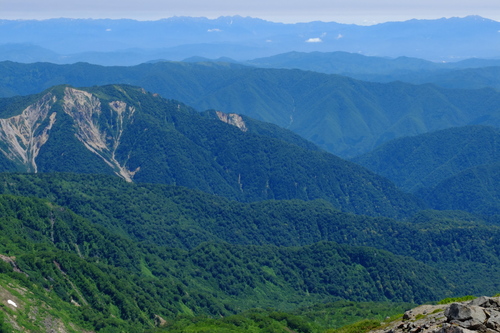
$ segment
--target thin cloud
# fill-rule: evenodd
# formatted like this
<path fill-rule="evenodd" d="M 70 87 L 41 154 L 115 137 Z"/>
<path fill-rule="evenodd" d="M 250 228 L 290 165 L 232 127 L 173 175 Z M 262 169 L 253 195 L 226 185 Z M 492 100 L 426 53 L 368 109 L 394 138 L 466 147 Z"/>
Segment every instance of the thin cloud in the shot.
<path fill-rule="evenodd" d="M 309 39 L 305 41 L 308 43 L 318 43 L 323 42 L 321 38 L 309 38 Z"/>

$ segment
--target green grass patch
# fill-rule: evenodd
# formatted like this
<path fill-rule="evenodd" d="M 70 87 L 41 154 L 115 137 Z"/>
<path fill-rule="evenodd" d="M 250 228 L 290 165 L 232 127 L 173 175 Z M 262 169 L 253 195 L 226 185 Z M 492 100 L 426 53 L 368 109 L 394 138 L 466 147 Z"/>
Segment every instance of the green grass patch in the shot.
<path fill-rule="evenodd" d="M 367 319 L 356 323 L 342 327 L 343 328 L 327 330 L 325 333 L 364 333 L 377 328 L 381 326 L 380 322 L 376 320 L 371 320 Z"/>
<path fill-rule="evenodd" d="M 456 302 L 460 302 L 469 301 L 474 299 L 478 297 L 472 295 L 468 295 L 466 296 L 458 297 L 446 298 L 438 302 L 437 304 L 448 304 Z"/>

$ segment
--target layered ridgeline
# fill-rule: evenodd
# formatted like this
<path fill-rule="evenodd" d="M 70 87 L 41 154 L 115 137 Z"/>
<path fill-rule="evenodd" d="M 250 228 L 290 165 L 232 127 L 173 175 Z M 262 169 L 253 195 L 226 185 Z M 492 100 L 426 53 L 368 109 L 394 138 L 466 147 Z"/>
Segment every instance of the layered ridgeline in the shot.
<path fill-rule="evenodd" d="M 439 209 L 453 209 L 492 215 L 500 213 L 500 195 L 497 184 L 500 177 L 500 131 L 496 128 L 477 125 L 444 130 L 412 137 L 407 137 L 393 140 L 381 146 L 372 152 L 353 159 L 358 163 L 381 175 L 390 179 L 403 190 L 413 192 L 427 201 L 430 206 Z"/>
<path fill-rule="evenodd" d="M 67 209 L 38 199 L 2 195 L 0 199 L 1 218 L 0 249 L 0 326 L 3 331 L 50 331 L 77 332 L 88 330 L 107 332 L 122 331 L 137 332 L 170 322 L 179 314 L 220 316 L 232 314 L 255 306 L 285 309 L 311 303 L 346 299 L 371 300 L 404 299 L 419 302 L 440 295 L 439 288 L 445 283 L 433 269 L 412 259 L 396 256 L 384 251 L 324 243 L 299 248 L 247 247 L 216 243 L 205 243 L 190 251 L 157 247 L 154 242 L 141 244 L 115 234 L 76 215 Z M 316 268 L 312 275 L 303 269 L 304 265 Z M 419 271 L 424 280 L 415 276 L 414 271 Z M 396 294 L 387 296 L 387 288 Z M 405 286 L 411 286 L 416 289 L 410 292 Z M 383 268 L 397 266 L 393 271 Z M 383 275 L 383 285 L 378 281 Z"/>
<path fill-rule="evenodd" d="M 434 72 L 445 72 L 453 70 L 492 67 L 496 67 L 500 66 L 500 59 L 478 59 L 477 57 L 453 62 L 437 62 L 405 56 L 394 58 L 375 56 L 368 56 L 358 53 L 353 53 L 338 51 L 332 52 L 290 52 L 278 54 L 270 57 L 258 58 L 244 62 L 258 67 L 273 68 L 279 68 L 309 70 L 329 74 L 339 74 L 348 76 L 364 75 L 385 76 L 409 74 L 415 75 L 419 72 L 429 73 Z"/>
<path fill-rule="evenodd" d="M 310 70 L 322 73 L 333 74 L 338 74 L 366 81 L 383 82 L 401 81 L 416 84 L 432 83 L 446 88 L 477 89 L 488 87 L 500 89 L 500 59 L 479 59 L 475 58 L 454 62 L 434 62 L 416 58 L 404 57 L 393 58 L 369 56 L 356 53 L 338 52 L 292 52 L 280 54 L 269 57 L 250 60 L 245 63 L 259 67 Z"/>
<path fill-rule="evenodd" d="M 270 307 L 283 311 L 310 304 L 336 301 L 341 299 L 361 301 L 402 301 L 420 303 L 458 294 L 491 294 L 496 291 L 500 270 L 498 241 L 500 229 L 473 216 L 461 213 L 422 212 L 408 222 L 363 217 L 339 212 L 326 202 L 276 201 L 243 204 L 193 190 L 168 185 L 140 185 L 109 176 L 58 174 L 2 174 L 2 192 L 50 198 L 66 208 L 45 200 L 0 194 L 1 223 L 0 244 L 0 299 L 3 305 L 0 312 L 6 323 L 37 331 L 64 326 L 70 331 L 92 330 L 106 332 L 119 328 L 123 331 L 136 332 L 159 325 L 174 325 L 180 320 L 189 326 L 193 315 L 225 316 L 255 307 L 264 308 Z M 303 321 L 284 313 L 256 311 L 226 324 L 247 322 L 249 318 L 261 321 L 260 329 L 266 329 L 281 322 L 281 333 Z M 307 325 L 307 332 L 322 332 Z M 75 215 L 67 206 L 84 216 Z M 178 313 L 190 316 L 178 318 Z M 361 313 L 353 308 L 354 315 Z"/>
<path fill-rule="evenodd" d="M 344 211 L 373 215 L 400 217 L 416 211 L 422 206 L 411 196 L 400 191 L 390 182 L 357 165 L 322 151 L 293 133 L 234 114 L 211 111 L 201 114 L 178 102 L 166 100 L 141 88 L 112 86 L 77 89 L 67 86 L 58 86 L 35 96 L 2 100 L 3 105 L 0 122 L 1 160 L 2 171 L 41 172 L 63 172 L 115 174 L 128 181 L 151 183 L 176 184 L 243 201 L 274 199 L 325 199 Z"/>
<path fill-rule="evenodd" d="M 371 151 L 380 144 L 397 137 L 420 134 L 447 128 L 472 124 L 488 124 L 492 126 L 500 126 L 497 107 L 500 103 L 500 93 L 492 89 L 474 90 L 451 90 L 429 85 L 418 86 L 397 82 L 383 84 L 358 81 L 350 78 L 307 71 L 279 69 L 263 69 L 231 64 L 165 62 L 128 67 L 103 67 L 86 64 L 56 65 L 42 63 L 26 65 L 4 62 L 0 64 L 0 95 L 5 96 L 23 95 L 37 93 L 55 84 L 70 84 L 76 86 L 89 86 L 107 84 L 124 83 L 137 85 L 168 98 L 179 100 L 199 110 L 215 109 L 228 113 L 242 114 L 289 129 L 340 157 L 351 157 Z"/>
<path fill-rule="evenodd" d="M 3 174 L 0 182 L 2 193 L 45 198 L 68 208 L 115 233 L 133 241 L 192 250 L 204 242 L 229 243 L 244 246 L 268 245 L 279 246 L 308 246 L 318 242 L 331 241 L 351 246 L 368 246 L 389 251 L 394 254 L 413 258 L 435 268 L 454 285 L 450 290 L 464 294 L 495 294 L 498 271 L 498 240 L 500 230 L 493 220 L 488 223 L 477 217 L 463 212 L 447 212 L 427 211 L 414 215 L 407 223 L 384 218 L 372 218 L 339 212 L 330 204 L 321 200 L 306 202 L 298 200 L 284 201 L 265 201 L 254 203 L 240 203 L 204 193 L 174 186 L 128 183 L 116 177 L 95 175 L 45 174 Z M 312 267 L 306 274 L 317 274 Z M 492 279 L 482 279 L 487 274 Z M 385 267 L 390 271 L 394 268 Z"/>
<path fill-rule="evenodd" d="M 289 24 L 265 21 L 257 18 L 234 16 L 227 16 L 214 19 L 198 17 L 174 17 L 153 21 L 137 21 L 129 19 L 70 19 L 30 20 L 0 20 L 0 33 L 3 37 L 0 46 L 0 59 L 24 62 L 74 63 L 79 61 L 101 64 L 124 65 L 141 63 L 157 59 L 178 60 L 193 56 L 202 55 L 212 58 L 227 57 L 244 60 L 292 51 L 306 52 L 339 50 L 385 57 L 410 56 L 424 58 L 436 61 L 454 61 L 473 57 L 488 58 L 499 56 L 497 47 L 500 22 L 476 16 L 445 18 L 433 20 L 411 20 L 404 22 L 390 22 L 373 25 L 360 25 L 318 21 Z"/>

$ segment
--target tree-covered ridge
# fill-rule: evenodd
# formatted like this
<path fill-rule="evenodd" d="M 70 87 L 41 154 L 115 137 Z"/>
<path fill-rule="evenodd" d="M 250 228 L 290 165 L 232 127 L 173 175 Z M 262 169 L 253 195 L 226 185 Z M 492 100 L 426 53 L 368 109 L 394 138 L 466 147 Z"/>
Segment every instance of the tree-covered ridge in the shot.
<path fill-rule="evenodd" d="M 442 286 L 448 284 L 436 270 L 411 258 L 398 256 L 382 250 L 323 242 L 303 247 L 247 246 L 222 243 L 203 243 L 188 251 L 165 246 L 159 247 L 149 241 L 140 243 L 118 235 L 75 214 L 69 210 L 44 200 L 8 195 L 0 195 L 0 255 L 0 268 L 5 277 L 2 282 L 16 283 L 34 293 L 36 297 L 54 307 L 54 316 L 60 311 L 67 322 L 74 322 L 84 328 L 97 330 L 118 327 L 133 332 L 149 327 L 154 327 L 156 322 L 173 318 L 179 314 L 198 315 L 226 315 L 256 307 L 272 307 L 283 310 L 319 302 L 346 299 L 365 301 L 382 300 L 421 302 L 443 297 Z"/>
<path fill-rule="evenodd" d="M 292 130 L 326 150 L 343 157 L 351 157 L 371 151 L 380 144 L 394 138 L 425 133 L 447 128 L 472 124 L 485 124 L 498 127 L 499 123 L 496 106 L 499 102 L 499 92 L 492 89 L 465 90 L 439 88 L 433 85 L 414 85 L 397 82 L 383 84 L 359 81 L 350 78 L 308 71 L 256 68 L 232 64 L 159 62 L 128 67 L 104 67 L 80 63 L 72 65 L 34 64 L 27 65 L 2 61 L 0 65 L 0 96 L 37 93 L 56 84 L 69 84 L 80 87 L 116 83 L 123 83 L 137 85 L 168 98 L 179 100 L 200 110 L 214 109 L 229 113 L 242 114 Z"/>
<path fill-rule="evenodd" d="M 404 56 L 395 58 L 391 58 L 372 56 L 366 56 L 361 54 L 336 51 L 334 52 L 289 52 L 268 57 L 250 60 L 246 63 L 256 66 L 267 68 L 280 68 L 310 70 L 322 73 L 342 75 L 365 81 L 386 83 L 400 81 L 415 84 L 431 83 L 442 87 L 456 89 L 479 89 L 488 87 L 496 89 L 500 88 L 499 72 L 500 61 L 496 59 L 482 59 L 474 58 L 453 62 L 436 62 Z"/>
<path fill-rule="evenodd" d="M 357 165 L 320 150 L 287 130 L 279 130 L 274 126 L 242 117 L 246 130 L 221 121 L 218 113 L 210 112 L 201 114 L 177 101 L 167 100 L 136 87 L 114 85 L 83 89 L 61 86 L 47 90 L 36 103 L 18 111 L 31 114 L 21 119 L 37 119 L 30 132 L 24 137 L 4 135 L 7 147 L 0 146 L 3 152 L 4 171 L 10 171 L 12 162 L 16 163 L 19 171 L 91 173 L 98 174 L 116 174 L 130 181 L 149 183 L 176 184 L 243 201 L 295 199 L 309 200 L 325 199 L 341 210 L 378 216 L 405 217 L 423 207 L 413 196 L 401 192 L 390 182 Z M 8 118 L 0 133 L 7 133 L 20 124 L 17 118 Z M 37 155 L 33 156 L 31 147 L 37 147 Z M 13 161 L 10 156 L 22 155 Z M 24 147 L 21 142 L 28 141 L 29 145 Z"/>
<path fill-rule="evenodd" d="M 248 203 L 242 203 L 177 186 L 146 184 L 131 184 L 117 178 L 101 175 L 51 174 L 5 174 L 0 174 L 0 193 L 44 198 L 64 206 L 89 219 L 136 241 L 145 241 L 188 249 L 193 248 L 205 241 L 217 240 L 238 244 L 273 244 L 279 246 L 295 246 L 311 244 L 323 240 L 331 240 L 340 241 L 347 236 L 352 242 L 351 227 L 360 230 L 370 225 L 370 229 L 381 228 L 388 223 L 400 226 L 403 230 L 408 223 L 385 219 L 375 219 L 343 213 L 326 201 L 318 200 L 308 202 L 299 200 L 281 201 L 276 200 Z M 356 245 L 366 245 L 364 240 Z M 151 233 L 151 228 L 157 231 Z"/>
<path fill-rule="evenodd" d="M 413 258 L 437 269 L 442 276 L 453 279 L 456 291 L 465 294 L 481 293 L 490 294 L 495 293 L 494 279 L 482 280 L 477 271 L 494 276 L 500 274 L 496 268 L 500 251 L 497 242 L 500 232 L 494 221 L 485 221 L 474 215 L 458 212 L 423 211 L 405 222 L 382 218 L 373 218 L 340 212 L 326 201 L 269 201 L 250 203 L 239 203 L 215 196 L 175 186 L 130 184 L 117 178 L 102 176 L 59 174 L 3 174 L 1 192 L 6 193 L 44 198 L 65 206 L 94 222 L 135 242 L 144 242 L 158 246 L 175 247 L 191 251 L 205 242 L 224 242 L 240 245 L 304 246 L 323 241 L 329 241 L 352 246 L 366 246 L 386 250 L 394 254 Z M 456 276 L 458 270 L 461 274 Z"/>
<path fill-rule="evenodd" d="M 354 158 L 353 161 L 375 172 L 388 178 L 401 188 L 408 191 L 414 191 L 420 188 L 432 188 L 442 181 L 472 167 L 497 162 L 500 158 L 500 131 L 495 127 L 475 125 L 475 126 L 458 127 L 420 135 L 395 139 L 379 147 L 370 153 Z"/>
<path fill-rule="evenodd" d="M 500 213 L 500 193 L 498 188 L 498 184 L 500 180 L 500 161 L 490 163 L 471 167 L 449 177 L 445 179 L 432 188 L 421 189 L 415 194 L 419 196 L 435 209 L 462 210 L 479 214 L 493 216 L 498 216 Z"/>
<path fill-rule="evenodd" d="M 475 125 L 466 127 L 454 128 L 412 137 L 397 139 L 387 143 L 370 153 L 359 157 L 353 160 L 377 173 L 389 178 L 401 188 L 412 192 L 427 202 L 428 207 L 441 210 L 462 210 L 487 215 L 498 215 L 500 211 L 500 196 L 497 189 L 498 179 L 498 164 L 500 160 L 500 133 L 497 128 L 486 126 Z"/>

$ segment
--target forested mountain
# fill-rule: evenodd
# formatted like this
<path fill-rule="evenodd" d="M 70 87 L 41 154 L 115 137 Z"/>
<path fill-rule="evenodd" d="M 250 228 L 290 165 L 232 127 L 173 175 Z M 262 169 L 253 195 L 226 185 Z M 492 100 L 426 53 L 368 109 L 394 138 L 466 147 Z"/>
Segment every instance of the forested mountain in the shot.
<path fill-rule="evenodd" d="M 395 139 L 382 145 L 370 153 L 354 158 L 353 161 L 375 172 L 388 178 L 401 188 L 407 191 L 414 191 L 419 188 L 436 186 L 440 182 L 469 168 L 500 161 L 500 129 L 492 127 L 475 125 L 471 126 L 452 128 L 420 135 Z"/>
<path fill-rule="evenodd" d="M 417 214 L 408 222 L 358 216 L 339 212 L 326 202 L 274 201 L 244 204 L 183 188 L 164 185 L 140 185 L 109 176 L 63 174 L 1 174 L 2 193 L 12 193 L 50 199 L 54 202 L 5 194 L 0 195 L 1 224 L 0 243 L 1 295 L 20 305 L 0 313 L 34 330 L 43 328 L 47 321 L 32 318 L 46 318 L 43 301 L 54 309 L 50 314 L 51 322 L 70 327 L 72 323 L 85 329 L 106 332 L 113 327 L 134 333 L 174 319 L 176 315 L 229 315 L 254 307 L 272 307 L 281 311 L 315 303 L 342 299 L 364 301 L 382 300 L 422 302 L 457 294 L 490 294 L 496 291 L 499 274 L 498 247 L 499 227 L 466 213 L 428 211 Z M 293 317 L 282 313 L 280 317 L 289 328 Z M 16 285 L 29 291 L 22 294 L 15 290 Z M 34 309 L 34 316 L 23 312 L 24 308 Z"/>
<path fill-rule="evenodd" d="M 4 96 L 37 93 L 55 84 L 63 83 L 78 86 L 88 86 L 119 82 L 137 85 L 168 98 L 179 100 L 200 110 L 215 109 L 227 113 L 238 113 L 287 128 L 327 150 L 342 157 L 350 157 L 371 151 L 380 144 L 397 137 L 420 134 L 446 128 L 474 124 L 486 124 L 499 127 L 497 107 L 500 102 L 500 93 L 492 89 L 472 90 L 449 90 L 430 85 L 417 86 L 398 82 L 386 84 L 364 82 L 340 76 L 295 70 L 261 69 L 232 64 L 222 64 L 206 63 L 202 64 L 166 62 L 129 67 L 102 67 L 85 64 L 65 65 L 37 64 L 27 65 L 5 62 L 0 65 L 0 90 Z"/>
<path fill-rule="evenodd" d="M 244 62 L 258 67 L 310 70 L 322 73 L 331 74 L 339 74 L 348 76 L 365 75 L 378 75 L 395 76 L 407 74 L 409 76 L 417 76 L 419 72 L 446 72 L 450 70 L 471 69 L 500 66 L 500 59 L 482 59 L 474 58 L 453 62 L 435 62 L 427 60 L 405 56 L 394 58 L 371 56 L 362 55 L 364 54 L 337 51 L 333 52 L 291 52 L 279 54 L 269 57 L 253 59 Z M 204 61 L 200 58 L 197 62 Z"/>
<path fill-rule="evenodd" d="M 478 89 L 489 88 L 500 89 L 500 80 L 499 78 L 500 68 L 497 64 L 496 66 L 488 66 L 476 68 L 472 68 L 445 70 L 423 71 L 408 73 L 381 75 L 349 75 L 358 79 L 377 82 L 384 82 L 401 81 L 416 84 L 422 84 L 431 83 L 442 87 L 454 89 Z"/>
<path fill-rule="evenodd" d="M 362 54 L 337 51 L 335 52 L 292 52 L 284 53 L 268 57 L 249 60 L 246 63 L 259 67 L 309 70 L 329 74 L 338 74 L 347 76 L 354 75 L 388 75 L 400 72 L 415 72 L 419 70 L 432 70 L 443 69 L 443 64 L 421 59 L 405 57 L 393 58 L 371 56 L 367 56 Z"/>
<path fill-rule="evenodd" d="M 475 213 L 489 215 L 500 215 L 500 194 L 498 185 L 500 180 L 500 163 L 498 159 L 494 162 L 468 168 L 445 179 L 432 188 L 423 188 L 414 193 L 419 196 L 435 209 L 462 210 Z"/>
<path fill-rule="evenodd" d="M 52 88 L 38 95 L 4 100 L 0 132 L 3 171 L 45 172 L 63 172 L 115 174 L 129 181 L 180 185 L 242 201 L 251 201 L 273 199 L 325 199 L 340 209 L 362 214 L 403 217 L 416 211 L 422 207 L 418 200 L 400 191 L 390 182 L 353 163 L 324 152 L 290 132 L 237 115 L 211 111 L 201 114 L 178 102 L 164 99 L 141 88 L 115 85 L 80 89 L 64 86 Z"/>
<path fill-rule="evenodd" d="M 354 159 L 355 162 L 390 179 L 403 189 L 414 193 L 426 201 L 429 207 L 442 210 L 461 210 L 489 215 L 500 214 L 500 196 L 497 190 L 500 156 L 500 133 L 497 128 L 476 125 L 457 128 L 453 128 L 412 137 L 407 137 L 393 140 L 381 146 L 372 152 Z"/>
<path fill-rule="evenodd" d="M 1 295 L 3 308 L 10 299 L 8 310 L 0 312 L 3 318 L 32 330 L 47 330 L 52 326 L 65 327 L 71 331 L 80 331 L 69 323 L 76 324 L 82 328 L 106 332 L 113 327 L 132 332 L 140 332 L 180 313 L 220 315 L 230 314 L 256 306 L 271 306 L 284 309 L 303 304 L 341 299 L 364 300 L 412 300 L 418 302 L 442 296 L 440 289 L 446 283 L 436 270 L 412 259 L 396 256 L 384 251 L 326 243 L 321 243 L 300 248 L 293 247 L 257 246 L 248 247 L 217 243 L 204 243 L 189 251 L 157 246 L 152 242 L 139 243 L 127 237 L 119 236 L 74 214 L 67 209 L 42 200 L 2 195 L 0 199 L 1 219 L 0 247 Z M 148 234 L 152 234 L 163 227 L 150 227 Z M 48 315 L 44 302 L 53 309 Z M 32 315 L 21 310 L 31 309 Z M 3 330 L 8 328 L 2 320 Z"/>
<path fill-rule="evenodd" d="M 417 214 L 406 222 L 341 213 L 326 201 L 267 201 L 252 203 L 239 203 L 200 192 L 168 185 L 144 185 L 126 182 L 116 177 L 85 175 L 32 174 L 3 174 L 1 192 L 5 194 L 29 195 L 50 200 L 64 206 L 122 236 L 133 241 L 192 250 L 206 241 L 242 245 L 303 246 L 323 241 L 331 241 L 352 246 L 368 246 L 387 250 L 397 255 L 408 256 L 435 267 L 445 276 L 455 276 L 458 268 L 461 274 L 453 279 L 454 285 L 465 293 L 494 292 L 494 279 L 476 283 L 478 270 L 484 270 L 490 274 L 498 274 L 490 267 L 498 260 L 496 240 L 500 230 L 494 221 L 484 221 L 480 218 L 466 213 L 428 211 Z"/>
<path fill-rule="evenodd" d="M 210 58 L 229 57 L 240 61 L 269 56 L 291 51 L 308 52 L 316 51 L 327 52 L 333 50 L 358 53 L 382 57 L 395 57 L 404 56 L 421 58 L 436 61 L 454 61 L 473 57 L 490 58 L 499 56 L 498 47 L 500 23 L 495 21 L 476 16 L 430 20 L 411 20 L 404 22 L 390 22 L 368 26 L 330 22 L 313 22 L 290 24 L 277 23 L 249 17 L 230 16 L 211 19 L 196 17 L 175 17 L 154 21 L 98 19 L 6 20 L 0 20 L 0 33 L 3 37 L 0 47 L 0 60 L 25 61 L 33 62 L 48 61 L 55 63 L 72 63 L 80 61 L 108 65 L 133 65 L 157 59 L 178 60 L 194 56 L 201 56 Z"/>
<path fill-rule="evenodd" d="M 367 27 L 319 22 L 288 25 L 241 17 L 225 17 L 214 20 L 202 18 L 173 18 L 159 21 L 95 20 L 0 21 L 1 42 L 0 59 L 65 62 L 86 61 L 104 64 L 144 64 L 127 67 L 71 64 L 0 62 L 0 332 L 270 332 L 333 333 L 333 329 L 363 317 L 382 320 L 413 305 L 461 295 L 492 295 L 499 292 L 500 268 L 500 162 L 498 158 L 500 134 L 498 59 L 470 59 L 449 64 L 452 55 L 462 60 L 471 56 L 498 57 L 499 23 L 478 17 L 388 23 Z M 162 61 L 188 58 L 185 62 Z"/>

